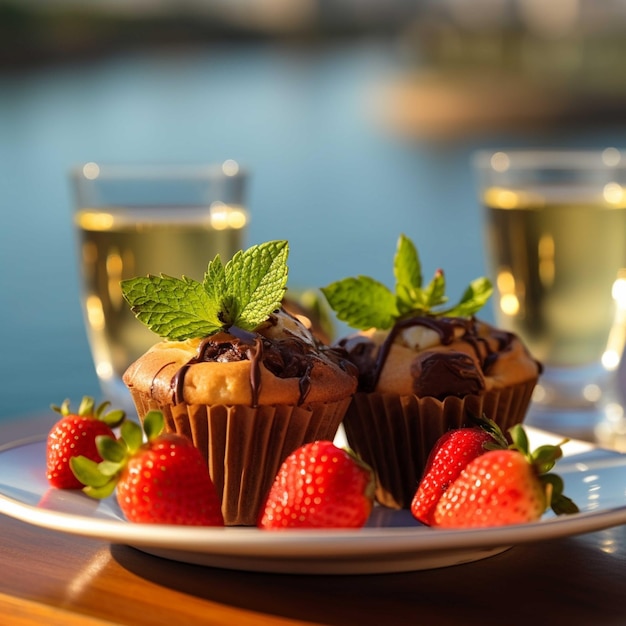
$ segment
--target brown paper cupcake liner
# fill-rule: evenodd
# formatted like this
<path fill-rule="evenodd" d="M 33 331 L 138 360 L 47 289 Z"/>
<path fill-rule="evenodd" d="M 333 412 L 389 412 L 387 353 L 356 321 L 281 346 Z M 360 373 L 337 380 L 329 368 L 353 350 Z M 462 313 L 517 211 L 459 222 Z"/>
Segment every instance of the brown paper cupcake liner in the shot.
<path fill-rule="evenodd" d="M 403 396 L 374 393 L 356 393 L 346 413 L 343 423 L 348 444 L 375 470 L 377 483 L 376 498 L 380 504 L 394 509 L 409 508 L 430 452 L 439 438 L 448 430 L 470 425 L 470 417 L 484 415 L 496 422 L 505 433 L 513 425 L 523 421 L 527 411 L 536 381 L 530 381 L 480 395 L 473 395 L 463 398 L 449 397 L 442 401 L 432 397 Z"/>
<path fill-rule="evenodd" d="M 305 443 L 317 440 L 333 440 L 350 402 L 350 397 L 336 403 L 321 403 L 305 406 L 261 406 L 254 408 L 243 406 L 169 405 L 159 406 L 145 397 L 134 399 L 140 418 L 150 409 L 155 407 L 163 412 L 166 430 L 188 436 L 206 458 L 211 476 L 222 502 L 222 511 L 226 525 L 255 525 L 260 509 L 284 459 L 292 452 Z"/>

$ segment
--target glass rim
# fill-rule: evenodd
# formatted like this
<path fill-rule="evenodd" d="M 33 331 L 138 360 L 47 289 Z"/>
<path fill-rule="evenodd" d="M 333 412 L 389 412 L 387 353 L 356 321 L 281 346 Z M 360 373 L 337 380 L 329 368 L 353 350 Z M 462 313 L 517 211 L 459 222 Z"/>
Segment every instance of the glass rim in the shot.
<path fill-rule="evenodd" d="M 238 161 L 232 159 L 228 159 L 222 162 L 200 163 L 127 163 L 97 162 L 91 161 L 75 165 L 69 169 L 70 176 L 75 180 L 92 181 L 104 180 L 161 179 L 175 178 L 182 179 L 222 178 L 226 180 L 242 178 L 248 176 L 248 171 L 240 165 Z"/>
<path fill-rule="evenodd" d="M 608 169 L 626 168 L 626 151 L 613 147 L 604 148 L 575 149 L 559 148 L 555 149 L 547 148 L 481 149 L 473 152 L 471 159 L 473 167 L 478 170 L 500 172 L 514 169 L 525 170 Z"/>

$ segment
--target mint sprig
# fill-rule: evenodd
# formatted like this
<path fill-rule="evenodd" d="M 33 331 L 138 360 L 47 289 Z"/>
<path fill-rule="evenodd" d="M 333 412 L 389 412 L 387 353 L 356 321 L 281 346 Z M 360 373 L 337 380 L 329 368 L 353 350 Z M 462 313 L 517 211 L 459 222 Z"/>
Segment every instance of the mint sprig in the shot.
<path fill-rule="evenodd" d="M 420 259 L 416 247 L 410 239 L 402 234 L 398 241 L 393 267 L 395 282 L 395 291 L 391 291 L 388 287 L 372 278 L 365 276 L 344 279 L 332 283 L 321 289 L 338 319 L 345 322 L 355 329 L 364 330 L 371 328 L 389 329 L 399 320 L 415 316 L 452 317 L 470 317 L 483 307 L 493 292 L 493 287 L 489 279 L 482 277 L 471 282 L 456 305 L 446 307 L 447 302 L 445 277 L 442 270 L 437 270 L 429 283 L 424 286 Z"/>
<path fill-rule="evenodd" d="M 252 331 L 269 317 L 272 312 L 281 306 L 288 277 L 287 259 L 289 251 L 288 242 L 279 240 L 253 246 L 246 250 L 237 252 L 225 266 L 218 255 L 209 263 L 202 282 L 185 277 L 177 278 L 165 275 L 132 278 L 121 282 L 122 294 L 137 318 L 160 337 L 172 340 L 182 340 L 210 335 L 233 326 Z"/>

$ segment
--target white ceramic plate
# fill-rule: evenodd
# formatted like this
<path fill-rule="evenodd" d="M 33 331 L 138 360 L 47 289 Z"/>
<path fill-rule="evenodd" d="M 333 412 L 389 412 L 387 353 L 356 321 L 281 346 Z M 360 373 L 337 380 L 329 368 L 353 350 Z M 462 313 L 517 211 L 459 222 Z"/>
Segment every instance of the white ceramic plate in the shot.
<path fill-rule="evenodd" d="M 418 525 L 408 513 L 376 508 L 367 527 L 359 530 L 339 530 L 270 532 L 249 528 L 213 528 L 131 524 L 124 520 L 113 497 L 98 503 L 79 492 L 50 489 L 45 477 L 45 437 L 55 416 L 0 423 L 0 513 L 46 528 L 132 546 L 150 554 L 194 564 L 252 571 L 318 574 L 361 574 L 421 570 L 475 561 L 501 552 L 514 545 L 595 531 L 626 523 L 626 456 L 597 448 L 581 442 L 569 442 L 565 448 L 566 456 L 557 466 L 566 483 L 566 493 L 575 500 L 582 513 L 558 518 L 548 515 L 540 522 L 494 529 L 452 530 L 432 529 Z M 560 439 L 529 427 L 527 431 L 533 444 Z"/>

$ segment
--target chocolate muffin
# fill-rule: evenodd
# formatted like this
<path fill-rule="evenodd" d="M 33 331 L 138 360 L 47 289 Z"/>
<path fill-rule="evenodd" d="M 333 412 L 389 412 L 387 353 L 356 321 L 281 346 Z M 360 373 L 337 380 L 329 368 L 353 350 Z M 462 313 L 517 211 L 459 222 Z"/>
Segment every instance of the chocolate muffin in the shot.
<path fill-rule="evenodd" d="M 359 387 L 343 421 L 348 442 L 363 459 L 375 468 L 377 475 L 377 500 L 390 508 L 408 508 L 424 468 L 429 453 L 436 442 L 447 430 L 472 424 L 472 416 L 486 416 L 494 420 L 504 431 L 524 419 L 541 368 L 516 336 L 474 319 L 416 317 L 404 320 L 388 332 L 374 331 L 360 333 L 339 341 L 359 370 Z"/>
<path fill-rule="evenodd" d="M 221 501 L 226 525 L 254 525 L 260 507 L 283 460 L 300 445 L 319 439 L 333 439 L 357 385 L 355 369 L 344 356 L 342 349 L 324 346 L 294 317 L 280 308 L 254 332 L 234 328 L 200 339 L 192 339 L 181 342 L 167 341 L 158 343 L 129 367 L 123 376 L 141 419 L 151 408 L 163 411 L 167 430 L 183 434 L 190 438 L 205 456 Z"/>
<path fill-rule="evenodd" d="M 162 410 L 167 430 L 188 436 L 205 457 L 220 499 L 226 525 L 254 525 L 261 505 L 285 457 L 306 442 L 334 438 L 357 385 L 356 368 L 346 358 L 342 348 L 325 346 L 301 321 L 282 307 L 287 279 L 287 241 L 271 241 L 236 253 L 224 267 L 218 255 L 209 265 L 202 281 L 161 275 L 141 277 L 122 282 L 122 292 L 138 319 L 163 338 L 128 368 L 123 377 L 141 419 L 152 409 Z"/>
<path fill-rule="evenodd" d="M 492 293 L 491 283 L 485 277 L 472 282 L 458 304 L 449 307 L 444 292 L 444 273 L 438 269 L 429 285 L 421 287 L 421 268 L 415 247 L 408 238 L 401 236 L 394 264 L 397 281 L 395 293 L 365 276 L 343 280 L 322 289 L 338 316 L 359 331 L 337 342 L 359 370 L 359 386 L 346 413 L 343 423 L 348 443 L 377 473 L 377 502 L 391 508 L 409 508 L 431 450 L 436 442 L 446 431 L 471 424 L 474 418 L 484 416 L 493 420 L 506 432 L 512 425 L 523 421 L 542 367 L 528 352 L 518 337 L 479 320 L 474 316 Z M 356 293 L 360 302 L 367 302 L 372 310 L 357 306 Z"/>

